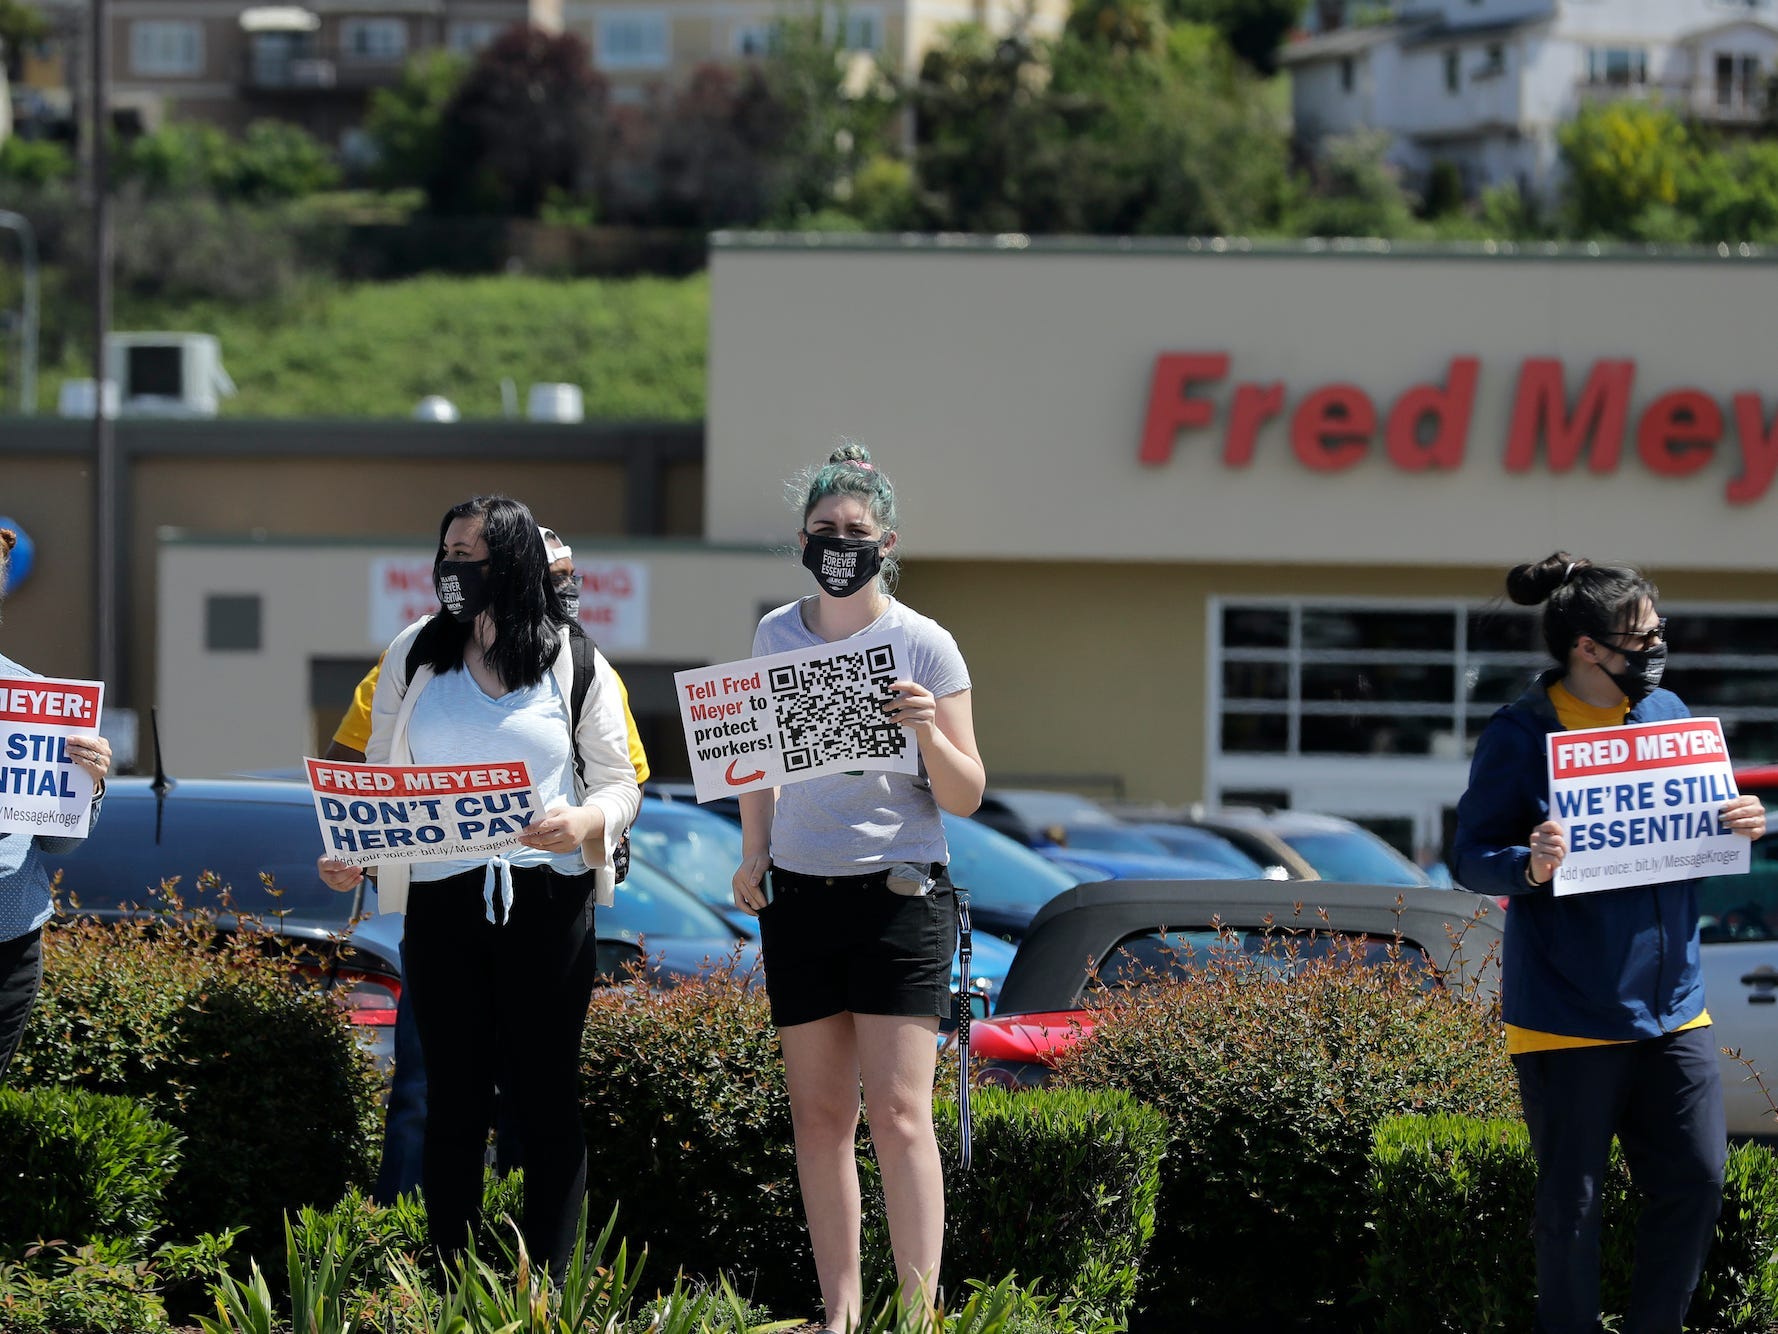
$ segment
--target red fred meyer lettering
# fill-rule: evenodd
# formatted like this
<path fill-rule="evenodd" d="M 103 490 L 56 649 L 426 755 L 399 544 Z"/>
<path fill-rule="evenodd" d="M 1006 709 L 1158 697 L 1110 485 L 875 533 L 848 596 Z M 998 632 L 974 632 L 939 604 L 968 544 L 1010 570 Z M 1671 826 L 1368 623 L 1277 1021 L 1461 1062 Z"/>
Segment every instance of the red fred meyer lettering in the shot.
<path fill-rule="evenodd" d="M 1314 387 L 1289 404 L 1284 381 L 1235 381 L 1223 407 L 1208 394 L 1231 374 L 1231 355 L 1225 352 L 1164 352 L 1155 361 L 1138 460 L 1157 467 L 1170 462 L 1181 432 L 1220 427 L 1224 466 L 1241 469 L 1252 462 L 1259 432 L 1276 418 L 1285 425 L 1292 452 L 1303 466 L 1322 472 L 1346 471 L 1374 453 L 1381 435 L 1382 455 L 1394 468 L 1410 472 L 1460 469 L 1466 459 L 1481 362 L 1471 355 L 1450 358 L 1442 381 L 1413 385 L 1386 407 L 1357 385 L 1338 383 Z M 1567 371 L 1560 358 L 1530 357 L 1520 362 L 1503 459 L 1508 472 L 1530 472 L 1542 457 L 1550 472 L 1567 473 L 1582 463 L 1595 474 L 1615 472 L 1629 438 L 1642 465 L 1659 476 L 1686 478 L 1714 462 L 1719 445 L 1732 443 L 1741 467 L 1725 486 L 1726 500 L 1743 505 L 1761 500 L 1778 474 L 1778 414 L 1769 419 L 1761 394 L 1734 393 L 1726 416 L 1722 404 L 1696 388 L 1679 388 L 1657 395 L 1632 419 L 1635 362 L 1625 358 L 1594 361 L 1576 395 L 1569 396 Z"/>

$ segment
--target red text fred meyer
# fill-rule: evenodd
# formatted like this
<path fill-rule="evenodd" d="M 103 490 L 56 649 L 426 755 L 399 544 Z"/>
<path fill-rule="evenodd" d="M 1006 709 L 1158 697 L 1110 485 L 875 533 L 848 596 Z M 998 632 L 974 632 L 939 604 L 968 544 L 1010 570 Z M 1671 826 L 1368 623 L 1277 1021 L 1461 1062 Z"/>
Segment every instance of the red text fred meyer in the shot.
<path fill-rule="evenodd" d="M 1325 473 L 1349 469 L 1369 456 L 1380 442 L 1386 462 L 1403 471 L 1458 470 L 1465 462 L 1481 360 L 1470 355 L 1451 358 L 1443 382 L 1412 385 L 1384 408 L 1359 386 L 1343 382 L 1315 387 L 1289 403 L 1284 381 L 1236 381 L 1224 406 L 1209 396 L 1230 374 L 1231 356 L 1220 352 L 1165 352 L 1156 357 L 1139 459 L 1155 467 L 1170 462 L 1180 431 L 1221 428 L 1223 464 L 1238 468 L 1251 463 L 1259 431 L 1275 418 L 1286 418 L 1291 448 L 1302 465 Z M 1594 474 L 1615 471 L 1631 432 L 1641 464 L 1659 476 L 1686 477 L 1712 464 L 1721 446 L 1733 450 L 1741 466 L 1724 490 L 1730 503 L 1749 504 L 1763 497 L 1778 472 L 1778 419 L 1768 422 L 1760 393 L 1736 392 L 1725 406 L 1699 389 L 1683 387 L 1660 393 L 1631 416 L 1636 363 L 1626 358 L 1594 361 L 1577 395 L 1568 394 L 1564 363 L 1558 358 L 1531 357 L 1520 363 L 1504 451 L 1504 466 L 1511 472 L 1529 472 L 1543 453 L 1550 471 L 1565 474 L 1583 460 Z"/>

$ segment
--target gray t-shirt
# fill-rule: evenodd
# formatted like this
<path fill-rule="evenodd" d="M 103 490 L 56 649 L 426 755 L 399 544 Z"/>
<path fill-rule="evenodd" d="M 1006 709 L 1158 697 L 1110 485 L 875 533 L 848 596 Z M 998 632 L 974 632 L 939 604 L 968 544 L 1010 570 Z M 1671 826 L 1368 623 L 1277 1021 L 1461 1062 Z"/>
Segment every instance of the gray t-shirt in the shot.
<path fill-rule="evenodd" d="M 948 849 L 939 812 L 922 764 L 919 775 L 876 771 L 833 775 L 780 787 L 769 848 L 775 865 L 800 874 L 831 876 L 860 874 L 899 862 L 948 862 Z M 953 636 L 936 622 L 891 598 L 886 612 L 859 635 L 898 629 L 905 635 L 910 663 L 905 675 L 941 698 L 971 688 L 967 668 Z M 799 601 L 769 612 L 760 622 L 752 648 L 755 656 L 811 647 L 826 643 L 804 623 Z"/>

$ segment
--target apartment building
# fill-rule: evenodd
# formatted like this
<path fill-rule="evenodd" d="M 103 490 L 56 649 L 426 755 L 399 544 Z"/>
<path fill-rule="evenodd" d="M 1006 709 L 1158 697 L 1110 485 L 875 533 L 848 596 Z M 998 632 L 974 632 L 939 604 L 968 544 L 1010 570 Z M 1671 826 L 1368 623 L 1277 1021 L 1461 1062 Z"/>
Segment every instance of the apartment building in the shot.
<path fill-rule="evenodd" d="M 1551 198 L 1560 180 L 1556 129 L 1585 104 L 1622 98 L 1657 99 L 1702 122 L 1728 129 L 1752 127 L 1762 117 L 1766 82 L 1778 64 L 1778 5 L 1772 0 L 1437 0 L 1398 9 L 1389 21 L 1366 26 L 1341 26 L 1343 5 L 1321 5 L 1315 11 L 1322 30 L 1287 47 L 1281 58 L 1291 77 L 1296 134 L 1311 150 L 1328 137 L 1367 129 L 1390 135 L 1390 158 L 1412 179 L 1422 179 L 1437 161 L 1455 164 L 1471 192 L 1510 180 L 1530 195 Z"/>

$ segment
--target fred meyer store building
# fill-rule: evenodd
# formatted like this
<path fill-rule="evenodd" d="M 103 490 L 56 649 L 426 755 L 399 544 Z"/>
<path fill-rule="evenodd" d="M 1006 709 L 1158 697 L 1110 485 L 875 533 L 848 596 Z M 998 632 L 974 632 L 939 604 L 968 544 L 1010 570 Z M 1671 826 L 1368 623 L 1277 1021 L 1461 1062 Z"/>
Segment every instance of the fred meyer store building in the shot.
<path fill-rule="evenodd" d="M 1216 252 L 1211 246 L 1139 249 L 975 245 L 813 250 L 735 240 L 716 249 L 705 513 L 711 541 L 765 541 L 785 531 L 777 481 L 842 432 L 868 443 L 903 495 L 907 600 L 956 632 L 976 680 L 976 714 L 990 775 L 1168 801 L 1252 799 L 1361 817 L 1405 847 L 1435 848 L 1484 721 L 1546 662 L 1534 616 L 1501 603 L 1505 569 L 1559 549 L 1642 565 L 1658 580 L 1673 630 L 1669 680 L 1697 713 L 1721 716 L 1736 760 L 1778 759 L 1778 315 L 1770 296 L 1778 268 L 1761 260 Z"/>
<path fill-rule="evenodd" d="M 789 554 L 797 516 L 784 503 L 784 481 L 848 435 L 868 444 L 903 498 L 904 598 L 954 631 L 971 666 L 980 743 L 993 781 L 1166 802 L 1253 800 L 1357 816 L 1409 849 L 1436 849 L 1481 726 L 1544 662 L 1534 615 L 1500 604 L 1505 569 L 1559 549 L 1642 565 L 1658 580 L 1672 626 L 1669 680 L 1697 713 L 1721 716 L 1737 761 L 1778 759 L 1778 264 L 1756 257 L 1452 255 L 923 239 L 900 243 L 732 237 L 714 241 L 708 420 L 632 524 L 618 521 L 609 489 L 580 481 L 568 457 L 518 473 L 509 442 L 454 463 L 448 478 L 379 464 L 377 515 L 323 529 L 291 477 L 254 521 L 287 536 L 251 543 L 223 505 L 207 520 L 186 492 L 177 533 L 156 541 L 151 670 L 139 668 L 137 707 L 158 700 L 184 774 L 293 766 L 384 642 L 403 562 L 425 561 L 443 504 L 470 489 L 506 488 L 529 500 L 611 584 L 621 609 L 600 636 L 631 683 L 663 776 L 679 770 L 671 669 L 746 656 L 758 613 L 813 586 Z M 7 650 L 45 670 L 78 675 L 78 661 L 32 658 L 30 589 L 8 611 Z M 338 500 L 339 458 L 284 463 L 314 469 L 317 495 Z M 253 635 L 228 620 L 245 608 L 258 617 Z"/>

